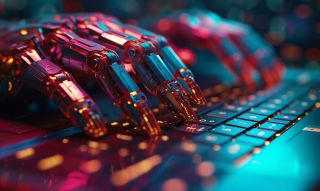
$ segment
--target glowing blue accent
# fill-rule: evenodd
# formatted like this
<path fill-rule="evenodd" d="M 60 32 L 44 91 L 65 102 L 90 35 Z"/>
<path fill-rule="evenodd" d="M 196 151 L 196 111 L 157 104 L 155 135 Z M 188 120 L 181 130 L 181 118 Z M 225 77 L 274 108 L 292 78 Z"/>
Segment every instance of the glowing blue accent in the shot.
<path fill-rule="evenodd" d="M 102 22 L 98 21 L 97 24 L 99 28 L 106 32 L 108 31 L 108 27 L 104 24 Z"/>

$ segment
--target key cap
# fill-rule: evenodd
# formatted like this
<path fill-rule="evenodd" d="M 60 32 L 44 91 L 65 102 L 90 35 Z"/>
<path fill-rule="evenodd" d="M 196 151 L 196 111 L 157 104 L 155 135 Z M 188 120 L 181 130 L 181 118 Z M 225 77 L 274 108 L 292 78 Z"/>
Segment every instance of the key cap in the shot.
<path fill-rule="evenodd" d="M 200 124 L 192 124 L 188 125 L 183 125 L 173 128 L 176 130 L 188 133 L 197 134 L 204 132 L 206 132 L 211 128 L 212 128 L 211 126 Z"/>
<path fill-rule="evenodd" d="M 291 121 L 283 120 L 273 118 L 271 119 L 267 122 L 277 123 L 287 125 L 291 124 Z"/>
<path fill-rule="evenodd" d="M 281 111 L 282 114 L 289 115 L 299 116 L 303 114 L 305 112 L 302 110 L 288 109 L 283 109 L 285 110 Z"/>
<path fill-rule="evenodd" d="M 232 136 L 233 137 L 243 132 L 244 131 L 246 130 L 242 128 L 239 128 L 227 125 L 220 125 L 216 127 L 215 128 L 210 130 L 210 132 L 212 132 L 222 134 L 229 136 Z"/>
<path fill-rule="evenodd" d="M 279 105 L 283 105 L 287 104 L 287 101 L 284 99 L 275 98 L 273 99 L 268 100 L 268 103 L 271 103 Z"/>
<path fill-rule="evenodd" d="M 297 101 L 295 102 L 289 106 L 290 109 L 303 110 L 305 111 L 310 109 L 313 105 L 313 102 L 309 101 Z"/>
<path fill-rule="evenodd" d="M 276 119 L 285 120 L 289 121 L 293 121 L 296 120 L 297 117 L 296 116 L 290 115 L 279 114 L 273 117 Z"/>
<path fill-rule="evenodd" d="M 277 131 L 279 131 L 285 128 L 285 125 L 284 124 L 280 124 L 274 123 L 266 122 L 264 123 L 260 126 L 257 128 L 263 129 Z"/>
<path fill-rule="evenodd" d="M 255 114 L 249 113 L 245 113 L 237 117 L 239 118 L 253 121 L 259 122 L 264 120 L 267 119 L 267 116 Z"/>
<path fill-rule="evenodd" d="M 216 109 L 222 107 L 223 106 L 223 102 L 211 102 L 210 108 L 212 109 Z"/>
<path fill-rule="evenodd" d="M 195 137 L 194 140 L 195 141 L 197 141 L 205 143 L 212 145 L 221 145 L 227 142 L 231 141 L 231 137 L 213 133 L 206 133 Z"/>
<path fill-rule="evenodd" d="M 239 100 L 234 102 L 235 105 L 244 106 L 251 106 L 249 107 L 256 105 L 256 102 L 252 101 L 244 100 Z"/>
<path fill-rule="evenodd" d="M 240 158 L 246 154 L 250 153 L 254 147 L 254 146 L 242 142 L 234 141 L 236 142 L 232 142 L 228 143 L 225 145 L 219 150 L 213 150 L 216 148 L 214 148 L 208 152 L 208 155 L 204 158 L 212 161 L 230 162 L 234 161 L 239 158 Z"/>
<path fill-rule="evenodd" d="M 222 108 L 222 109 L 236 112 L 242 112 L 250 108 L 246 106 L 240 106 L 231 104 L 229 105 L 230 104 L 226 105 L 223 107 Z"/>
<path fill-rule="evenodd" d="M 243 128 L 250 128 L 257 124 L 257 122 L 251 121 L 240 119 L 234 118 L 236 119 L 233 119 L 227 122 L 226 124 L 236 126 Z"/>
<path fill-rule="evenodd" d="M 200 106 L 196 105 L 198 106 L 193 106 L 193 110 L 196 114 L 198 116 L 204 115 L 206 113 L 210 111 L 210 110 L 211 109 L 206 106 L 201 106 L 203 105 Z"/>
<path fill-rule="evenodd" d="M 257 147 L 263 146 L 265 144 L 265 140 L 263 139 L 253 137 L 245 135 L 241 135 L 239 136 L 235 139 L 239 142 L 243 142 Z"/>
<path fill-rule="evenodd" d="M 213 116 L 203 115 L 205 116 L 201 116 L 197 122 L 198 123 L 204 124 L 207 125 L 215 126 L 225 121 L 227 119 L 222 118 L 212 117 Z"/>
<path fill-rule="evenodd" d="M 214 110 L 210 112 L 205 115 L 216 117 L 223 118 L 231 118 L 235 116 L 236 115 L 238 114 L 235 112 L 224 110 Z"/>
<path fill-rule="evenodd" d="M 272 103 L 264 103 L 260 105 L 259 106 L 259 107 L 269 109 L 278 110 L 282 108 L 282 106 Z"/>
<path fill-rule="evenodd" d="M 317 90 L 313 89 L 307 96 L 304 100 L 319 102 L 320 100 L 320 94 L 315 91 Z"/>
<path fill-rule="evenodd" d="M 268 139 L 272 137 L 276 132 L 272 131 L 265 130 L 256 128 L 252 129 L 245 133 L 247 134 L 245 135 L 252 136 L 264 139 Z"/>
<path fill-rule="evenodd" d="M 198 116 L 204 115 L 205 114 L 213 110 L 214 109 L 215 109 L 219 108 L 223 106 L 223 103 L 221 102 L 214 102 L 216 103 L 211 103 L 211 105 L 210 106 L 204 105 L 197 105 L 193 106 L 193 109 L 197 115 Z"/>
<path fill-rule="evenodd" d="M 268 109 L 257 107 L 252 109 L 251 108 L 250 112 L 253 113 L 261 115 L 264 115 L 269 116 L 275 113 L 277 111 L 272 109 Z"/>
<path fill-rule="evenodd" d="M 315 98 L 309 97 L 309 95 L 305 95 L 301 100 L 302 102 L 307 101 L 305 102 L 309 102 L 310 106 L 311 105 L 315 104 L 317 99 Z"/>

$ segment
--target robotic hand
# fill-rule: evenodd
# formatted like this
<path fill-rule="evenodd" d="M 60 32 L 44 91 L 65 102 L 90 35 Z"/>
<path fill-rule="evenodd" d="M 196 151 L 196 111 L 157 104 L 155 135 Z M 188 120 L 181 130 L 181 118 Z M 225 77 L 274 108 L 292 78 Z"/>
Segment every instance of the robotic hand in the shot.
<path fill-rule="evenodd" d="M 147 36 L 142 33 L 142 29 L 136 27 L 132 30 L 113 17 L 97 14 L 74 14 L 70 15 L 60 15 L 44 20 L 22 21 L 15 23 L 6 23 L 0 30 L 0 69 L 1 95 L 17 95 L 23 84 L 49 96 L 55 102 L 66 117 L 70 118 L 74 125 L 81 127 L 88 134 L 94 137 L 104 136 L 108 129 L 105 125 L 103 116 L 90 96 L 77 84 L 75 79 L 68 72 L 83 72 L 93 77 L 107 96 L 113 100 L 116 105 L 120 107 L 127 116 L 140 126 L 142 131 L 151 136 L 160 134 L 160 127 L 154 115 L 148 107 L 147 98 L 124 68 L 123 64 L 132 66 L 133 76 L 137 82 L 141 83 L 154 95 L 159 97 L 162 103 L 166 105 L 185 121 L 194 121 L 197 117 L 194 112 L 189 101 L 195 104 L 205 104 L 205 99 L 191 72 L 178 57 L 166 42 L 165 38 L 156 36 Z"/>
<path fill-rule="evenodd" d="M 284 66 L 276 57 L 271 47 L 246 25 L 222 19 L 210 12 L 201 10 L 191 10 L 172 14 L 159 20 L 148 26 L 154 33 L 132 25 L 122 23 L 114 17 L 98 14 L 84 14 L 58 15 L 48 19 L 39 21 L 23 21 L 15 23 L 7 23 L 0 30 L 0 66 L 1 94 L 16 95 L 23 84 L 49 96 L 59 107 L 62 112 L 76 125 L 83 128 L 90 135 L 96 138 L 107 133 L 102 114 L 88 94 L 77 84 L 75 80 L 66 70 L 73 72 L 81 71 L 93 77 L 107 96 L 111 98 L 145 133 L 152 136 L 160 133 L 160 128 L 155 117 L 148 107 L 147 99 L 123 66 L 131 66 L 134 79 L 142 84 L 154 95 L 158 96 L 161 102 L 177 113 L 185 121 L 193 121 L 197 118 L 192 109 L 191 104 L 205 104 L 205 99 L 191 72 L 184 63 L 193 63 L 182 56 L 178 57 L 175 52 L 179 53 L 180 47 L 187 48 L 190 44 L 210 51 L 228 68 L 239 77 L 240 82 L 254 88 L 256 85 L 252 77 L 252 69 L 257 70 L 266 86 L 271 86 L 280 80 Z M 170 39 L 170 45 L 166 38 L 155 33 L 159 33 Z M 172 46 L 176 49 L 174 52 Z"/>
<path fill-rule="evenodd" d="M 253 70 L 257 71 L 262 81 L 266 87 L 270 87 L 280 81 L 284 69 L 284 65 L 276 56 L 271 46 L 266 42 L 247 25 L 233 21 L 223 19 L 209 11 L 196 9 L 178 12 L 172 14 L 161 18 L 156 21 L 141 23 L 141 25 L 167 37 L 177 53 L 180 56 L 184 63 L 191 64 L 194 62 L 195 55 L 193 54 L 191 45 L 202 49 L 206 49 L 214 54 L 215 57 L 222 63 L 233 73 L 237 76 L 240 82 L 254 89 L 257 85 L 253 78 Z M 185 56 L 186 51 L 189 56 Z M 152 35 L 148 32 L 147 36 Z"/>

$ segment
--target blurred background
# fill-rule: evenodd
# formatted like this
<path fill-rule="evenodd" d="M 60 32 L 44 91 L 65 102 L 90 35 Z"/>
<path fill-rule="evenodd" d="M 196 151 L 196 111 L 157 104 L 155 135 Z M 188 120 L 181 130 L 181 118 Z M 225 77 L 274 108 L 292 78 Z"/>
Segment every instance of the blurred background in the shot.
<path fill-rule="evenodd" d="M 172 12 L 176 10 L 191 8 L 206 8 L 216 13 L 222 17 L 237 20 L 248 24 L 274 46 L 279 56 L 289 65 L 294 66 L 303 65 L 320 68 L 320 19 L 319 15 L 320 7 L 320 0 L 220 0 L 155 0 L 151 1 L 139 0 L 76 0 L 10 0 L 0 0 L 0 18 L 9 20 L 25 18 L 40 18 L 52 15 L 52 14 L 68 12 L 93 12 L 97 11 L 116 16 L 123 20 L 149 18 Z"/>

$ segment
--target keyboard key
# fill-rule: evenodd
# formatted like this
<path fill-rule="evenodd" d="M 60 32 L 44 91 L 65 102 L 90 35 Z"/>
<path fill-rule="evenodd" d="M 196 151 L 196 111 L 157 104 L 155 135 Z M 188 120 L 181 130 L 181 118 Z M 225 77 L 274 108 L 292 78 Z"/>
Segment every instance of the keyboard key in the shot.
<path fill-rule="evenodd" d="M 292 115 L 299 116 L 303 114 L 305 112 L 302 110 L 288 109 L 284 109 L 284 110 L 280 112 L 283 114 L 288 115 Z"/>
<path fill-rule="evenodd" d="M 288 102 L 284 99 L 274 98 L 276 99 L 272 99 L 268 100 L 268 103 L 274 103 L 272 104 L 282 105 L 282 106 L 287 104 Z"/>
<path fill-rule="evenodd" d="M 223 146 L 222 147 L 220 150 L 214 150 L 209 151 L 207 157 L 204 158 L 207 160 L 217 161 L 226 162 L 230 162 L 234 161 L 239 158 L 251 152 L 254 147 L 254 146 L 242 142 L 234 141 L 236 142 L 231 142 Z"/>
<path fill-rule="evenodd" d="M 246 106 L 240 106 L 231 104 L 229 105 L 230 104 L 226 105 L 223 107 L 222 108 L 222 109 L 236 112 L 242 112 L 250 108 Z"/>
<path fill-rule="evenodd" d="M 255 101 L 241 100 L 237 100 L 239 101 L 235 101 L 234 104 L 236 105 L 245 106 L 249 106 L 250 107 L 256 105 L 256 102 Z"/>
<path fill-rule="evenodd" d="M 221 118 L 219 118 L 206 115 L 201 116 L 198 120 L 197 123 L 199 123 L 207 125 L 215 126 L 225 121 L 227 119 Z"/>
<path fill-rule="evenodd" d="M 317 90 L 313 90 L 310 92 L 309 93 L 303 100 L 309 101 L 313 101 L 318 102 L 320 101 L 320 94 L 315 91 Z"/>
<path fill-rule="evenodd" d="M 223 118 L 231 118 L 238 114 L 238 113 L 230 111 L 224 110 L 214 110 L 210 112 L 205 115 L 216 117 Z"/>
<path fill-rule="evenodd" d="M 282 107 L 283 106 L 272 103 L 264 103 L 260 105 L 259 106 L 259 107 L 269 109 L 278 110 L 282 108 Z"/>
<path fill-rule="evenodd" d="M 173 129 L 180 131 L 188 133 L 197 134 L 204 132 L 206 132 L 211 128 L 212 128 L 211 126 L 199 124 L 190 124 L 188 125 L 182 125 L 175 128 Z"/>
<path fill-rule="evenodd" d="M 245 135 L 252 136 L 264 139 L 268 139 L 272 137 L 276 132 L 272 131 L 265 130 L 261 129 L 253 128 L 255 129 L 252 129 L 245 133 L 247 134 Z"/>
<path fill-rule="evenodd" d="M 297 117 L 298 116 L 290 115 L 279 114 L 273 117 L 276 119 L 285 120 L 290 121 L 294 121 Z"/>
<path fill-rule="evenodd" d="M 231 137 L 212 133 L 206 133 L 195 137 L 194 141 L 197 141 L 213 145 L 221 145 L 227 142 L 231 141 Z"/>
<path fill-rule="evenodd" d="M 239 118 L 253 121 L 259 122 L 264 120 L 267 119 L 267 116 L 255 114 L 249 113 L 245 113 L 237 117 Z"/>
<path fill-rule="evenodd" d="M 235 139 L 239 142 L 243 142 L 257 147 L 263 146 L 265 144 L 265 140 L 263 139 L 253 137 L 245 135 L 240 135 L 242 136 L 239 136 Z"/>
<path fill-rule="evenodd" d="M 211 102 L 210 108 L 215 109 L 223 106 L 223 102 Z"/>
<path fill-rule="evenodd" d="M 277 123 L 281 124 L 288 125 L 292 122 L 291 121 L 283 120 L 273 118 L 271 119 L 267 122 Z"/>
<path fill-rule="evenodd" d="M 196 105 L 198 106 L 193 106 L 193 111 L 197 114 L 195 115 L 200 116 L 210 111 L 210 110 L 211 109 L 206 106 L 201 105 L 201 106 Z"/>
<path fill-rule="evenodd" d="M 258 127 L 261 129 L 271 130 L 275 131 L 279 131 L 285 128 L 285 125 L 284 124 L 280 124 L 274 123 L 266 122 L 264 123 L 260 126 Z"/>
<path fill-rule="evenodd" d="M 220 125 L 215 128 L 210 130 L 210 132 L 212 132 L 222 134 L 229 136 L 232 136 L 233 137 L 243 132 L 244 131 L 246 130 L 244 129 L 226 125 Z"/>
<path fill-rule="evenodd" d="M 194 111 L 195 111 L 198 116 L 203 115 L 213 110 L 214 109 L 216 109 L 224 105 L 223 104 L 222 102 L 213 102 L 215 103 L 211 103 L 210 106 L 204 105 L 199 105 L 193 106 Z"/>
<path fill-rule="evenodd" d="M 250 128 L 257 124 L 257 122 L 251 121 L 240 119 L 236 119 L 238 118 L 234 119 L 233 119 L 227 122 L 226 124 L 236 126 L 243 128 Z"/>
<path fill-rule="evenodd" d="M 275 113 L 277 111 L 272 109 L 268 109 L 257 107 L 250 110 L 251 114 L 252 113 L 263 115 L 269 116 Z"/>
<path fill-rule="evenodd" d="M 308 110 L 313 106 L 314 102 L 308 101 L 297 101 L 293 103 L 288 107 L 291 109 L 304 110 L 304 111 Z"/>

